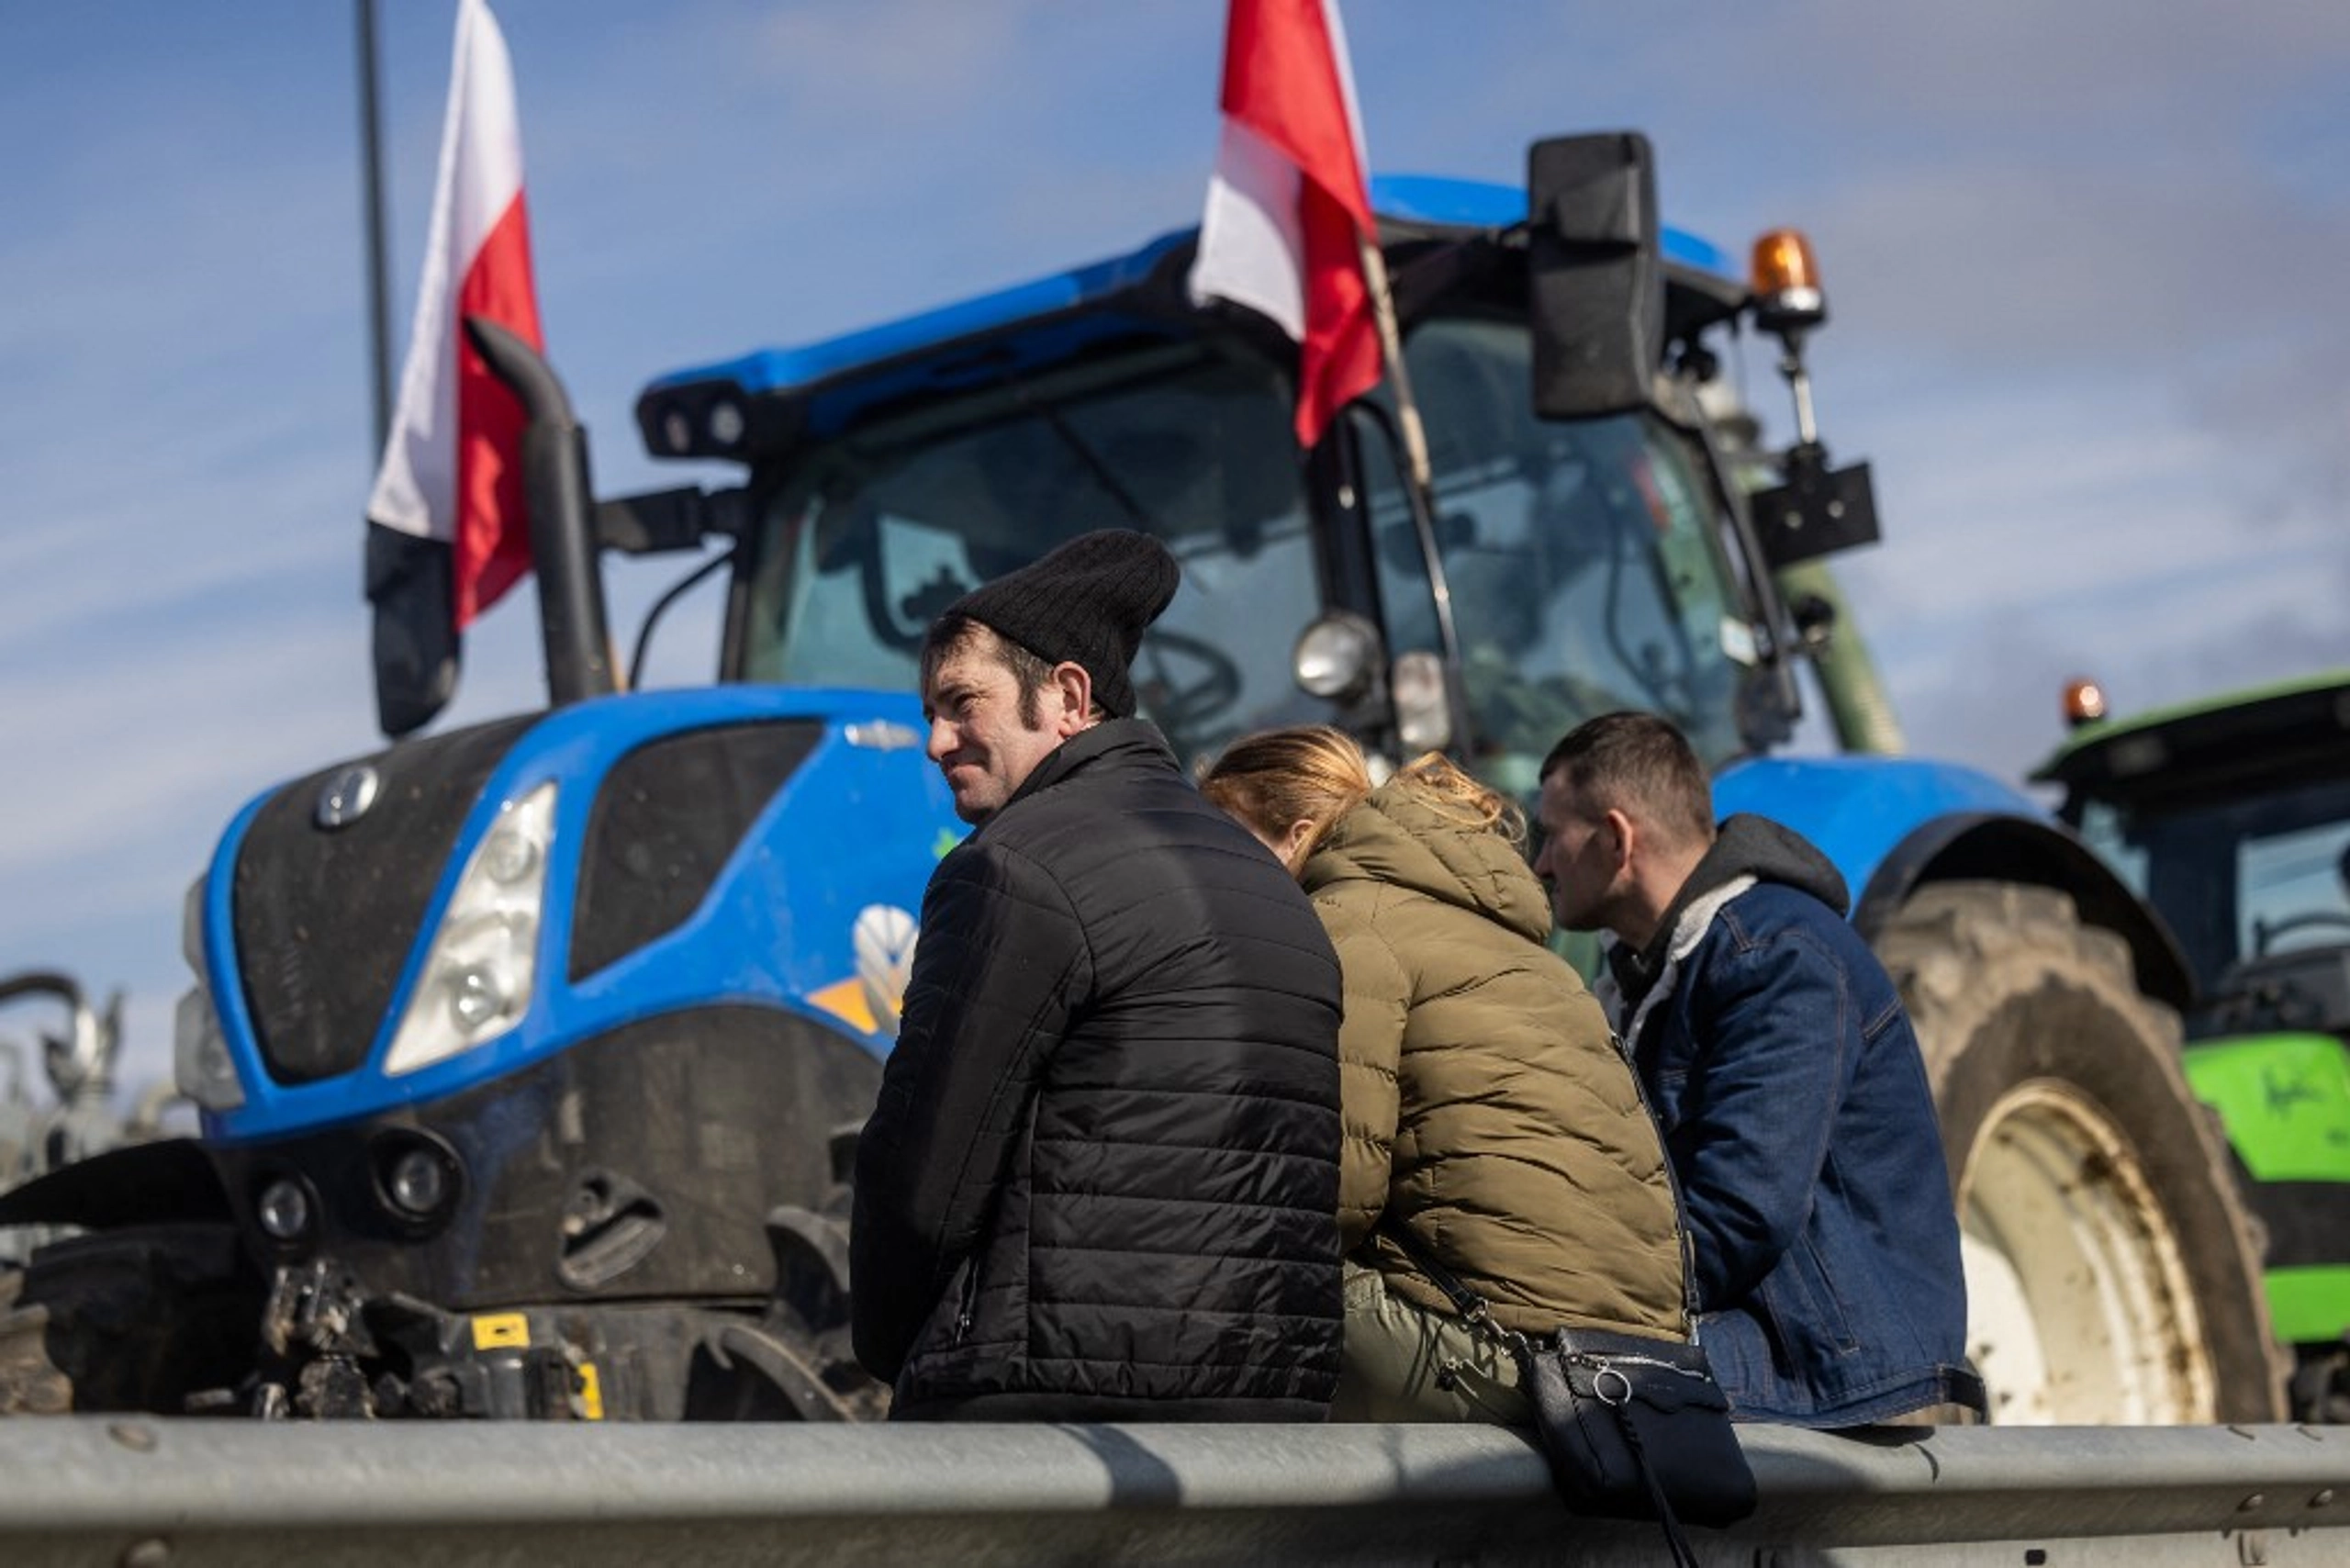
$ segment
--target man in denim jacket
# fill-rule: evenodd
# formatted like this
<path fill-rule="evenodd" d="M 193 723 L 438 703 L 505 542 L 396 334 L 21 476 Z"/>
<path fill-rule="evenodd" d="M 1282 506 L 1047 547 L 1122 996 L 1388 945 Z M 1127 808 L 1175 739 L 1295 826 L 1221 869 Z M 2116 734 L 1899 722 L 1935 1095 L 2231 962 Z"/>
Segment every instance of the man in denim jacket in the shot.
<path fill-rule="evenodd" d="M 1739 1418 L 1845 1428 L 1953 1406 L 1983 1408 L 1982 1383 L 1964 1366 L 1965 1297 L 1954 1211 L 1922 1057 L 1890 977 L 1843 918 L 1848 892 L 1837 869 L 1801 836 L 1762 818 L 1737 814 L 1716 829 L 1706 773 L 1680 732 L 1655 715 L 1616 712 L 1583 724 L 1557 745 L 1543 765 L 1539 821 L 1546 840 L 1537 862 L 1562 927 L 1614 934 L 1599 993 L 1627 1044 L 1664 1137 L 1692 1238 L 1702 1342 Z"/>

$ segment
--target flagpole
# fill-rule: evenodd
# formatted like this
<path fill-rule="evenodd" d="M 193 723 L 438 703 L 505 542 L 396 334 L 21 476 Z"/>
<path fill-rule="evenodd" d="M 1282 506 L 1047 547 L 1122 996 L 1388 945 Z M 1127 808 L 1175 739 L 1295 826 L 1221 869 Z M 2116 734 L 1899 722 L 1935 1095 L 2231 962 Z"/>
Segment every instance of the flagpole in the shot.
<path fill-rule="evenodd" d="M 1462 677 L 1464 666 L 1447 577 L 1436 532 L 1432 469 L 1423 425 L 1410 382 L 1387 270 L 1375 235 L 1357 232 L 1358 252 L 1382 348 L 1382 355 L 1396 406 L 1396 422 L 1409 471 L 1405 494 L 1431 594 L 1446 674 L 1446 684 L 1454 716 L 1454 745 L 1465 748 L 1471 744 L 1470 715 Z"/>
<path fill-rule="evenodd" d="M 380 454 L 387 439 L 391 418 L 388 303 L 386 272 L 386 234 L 380 139 L 375 14 L 373 0 L 357 0 L 356 9 L 364 224 L 370 333 L 374 435 L 371 453 Z"/>
<path fill-rule="evenodd" d="M 1432 504 L 1432 473 L 1424 431 L 1404 357 L 1390 284 L 1382 252 L 1374 237 L 1358 234 L 1358 252 L 1371 298 L 1384 362 L 1396 401 L 1398 420 L 1413 487 Z"/>

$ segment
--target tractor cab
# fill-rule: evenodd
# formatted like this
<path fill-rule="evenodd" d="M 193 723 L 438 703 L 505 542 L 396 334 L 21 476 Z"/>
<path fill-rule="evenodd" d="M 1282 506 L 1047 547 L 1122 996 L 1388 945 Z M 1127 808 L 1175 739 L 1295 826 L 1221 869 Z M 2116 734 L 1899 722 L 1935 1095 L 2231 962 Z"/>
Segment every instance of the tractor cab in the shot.
<path fill-rule="evenodd" d="M 1749 312 L 1755 297 L 1712 246 L 1671 230 L 1583 266 L 1572 294 L 1583 322 L 1547 308 L 1545 245 L 1558 243 L 1557 196 L 1449 180 L 1374 182 L 1432 476 L 1424 501 L 1408 483 L 1389 390 L 1360 399 L 1310 454 L 1292 435 L 1292 349 L 1260 320 L 1188 300 L 1191 235 L 1167 236 L 1124 256 L 865 332 L 664 376 L 640 398 L 638 422 L 655 454 L 734 460 L 746 465 L 722 673 L 729 680 L 911 690 L 924 628 L 960 593 L 1094 527 L 1126 526 L 1159 536 L 1182 563 L 1187 588 L 1146 638 L 1135 672 L 1143 707 L 1189 763 L 1269 724 L 1334 722 L 1390 757 L 1446 746 L 1504 788 L 1530 792 L 1547 747 L 1582 718 L 1632 706 L 1671 714 L 1715 765 L 1783 738 L 1795 718 L 1789 648 L 1755 518 L 1703 392 L 1718 363 L 1708 339 Z M 1572 398 L 1540 396 L 1547 362 L 1563 353 L 1638 362 L 1614 381 L 1577 373 Z M 1657 321 L 1596 347 L 1572 340 L 1638 317 L 1652 296 Z"/>
<path fill-rule="evenodd" d="M 2295 1031 L 2350 1036 L 2350 675 L 2336 674 L 2118 722 L 2085 718 L 2066 745 L 2034 775 L 2067 790 L 2063 813 L 2162 915 L 2177 937 L 2194 972 L 2199 999 L 2188 1022 L 2190 1037 Z"/>

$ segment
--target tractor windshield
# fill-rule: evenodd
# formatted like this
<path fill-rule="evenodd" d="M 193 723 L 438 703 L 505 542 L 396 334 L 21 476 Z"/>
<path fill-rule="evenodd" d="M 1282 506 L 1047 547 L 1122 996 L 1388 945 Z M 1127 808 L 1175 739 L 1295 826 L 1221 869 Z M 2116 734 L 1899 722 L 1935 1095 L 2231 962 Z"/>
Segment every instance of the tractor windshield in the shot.
<path fill-rule="evenodd" d="M 1757 646 L 1727 567 L 1718 510 L 1694 442 L 1660 417 L 1647 413 L 1561 422 L 1540 420 L 1531 411 L 1528 334 L 1516 320 L 1462 317 L 1427 321 L 1413 334 L 1406 357 L 1426 425 L 1434 485 L 1437 542 L 1451 599 L 1474 734 L 1477 770 L 1507 790 L 1531 792 L 1542 756 L 1576 722 L 1617 709 L 1651 709 L 1676 721 L 1710 767 L 1744 751 L 1734 699 Z M 1405 498 L 1392 471 L 1373 465 L 1372 524 L 1393 648 L 1437 648 L 1434 600 Z"/>
<path fill-rule="evenodd" d="M 1189 761 L 1252 728 L 1330 718 L 1329 707 L 1302 695 L 1290 676 L 1292 645 L 1323 602 L 1283 381 L 1269 366 L 1192 345 L 1159 346 L 984 388 L 894 420 L 875 421 L 824 445 L 767 507 L 744 667 L 751 679 L 914 690 L 920 644 L 929 622 L 959 595 L 1091 529 L 1120 525 L 1157 534 L 1181 562 L 1185 587 L 1146 638 L 1134 674 L 1142 708 Z"/>
<path fill-rule="evenodd" d="M 1144 643 L 1135 681 L 1144 707 L 1188 762 L 1255 728 L 1336 718 L 1331 704 L 1301 694 L 1291 676 L 1295 638 L 1326 608 L 1351 608 L 1381 622 L 1390 653 L 1438 649 L 1431 583 L 1387 445 L 1372 434 L 1360 444 L 1371 478 L 1365 544 L 1316 536 L 1292 429 L 1289 381 L 1264 361 L 1212 341 L 1126 347 L 870 420 L 800 454 L 791 476 L 770 497 L 755 547 L 742 672 L 755 680 L 912 690 L 920 641 L 932 618 L 961 593 L 1089 529 L 1121 525 L 1156 533 L 1181 561 L 1186 586 Z M 1413 332 L 1408 357 L 1432 444 L 1439 551 L 1452 596 L 1480 770 L 1512 790 L 1530 790 L 1540 756 L 1574 722 L 1614 708 L 1660 709 L 1683 723 L 1710 764 L 1740 750 L 1733 698 L 1755 642 L 1739 613 L 1700 461 L 1680 431 L 1649 415 L 1547 424 L 1530 414 L 1528 333 L 1518 321 L 1460 317 L 1423 321 Z M 1348 517 L 1352 498 L 1335 498 L 1318 516 Z M 1337 583 L 1354 583 L 1357 602 L 1337 605 Z"/>
<path fill-rule="evenodd" d="M 2081 808 L 2081 832 L 2165 917 L 2187 950 L 2199 986 L 2208 993 L 2229 988 L 2230 974 L 2244 964 L 2316 948 L 2350 948 L 2350 779 L 2337 777 L 2153 811 L 2135 811 L 2108 800 L 2089 800 Z"/>

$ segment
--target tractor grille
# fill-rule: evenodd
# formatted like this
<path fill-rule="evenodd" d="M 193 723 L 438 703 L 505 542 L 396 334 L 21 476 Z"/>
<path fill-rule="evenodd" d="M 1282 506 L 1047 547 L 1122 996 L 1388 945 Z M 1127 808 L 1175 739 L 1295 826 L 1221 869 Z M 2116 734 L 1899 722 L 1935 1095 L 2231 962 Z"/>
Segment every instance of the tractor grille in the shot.
<path fill-rule="evenodd" d="M 321 829 L 314 819 L 321 791 L 351 764 L 340 764 L 287 785 L 261 806 L 238 853 L 232 892 L 234 925 L 243 988 L 263 1061 L 274 1081 L 290 1086 L 332 1077 L 358 1068 L 382 1025 L 401 969 L 417 939 L 426 905 L 453 850 L 460 826 L 490 773 L 538 716 L 532 713 L 405 744 L 361 760 L 380 776 L 373 809 L 339 829 Z"/>
<path fill-rule="evenodd" d="M 665 737 L 633 750 L 612 767 L 591 809 L 581 867 L 568 974 L 576 982 L 679 926 L 693 913 L 752 823 L 822 737 L 821 722 L 799 721 L 732 724 Z"/>

